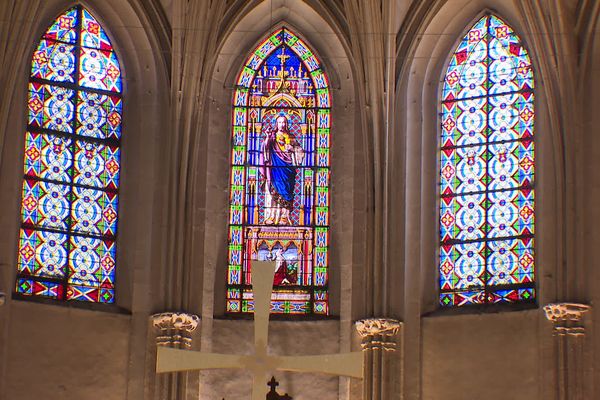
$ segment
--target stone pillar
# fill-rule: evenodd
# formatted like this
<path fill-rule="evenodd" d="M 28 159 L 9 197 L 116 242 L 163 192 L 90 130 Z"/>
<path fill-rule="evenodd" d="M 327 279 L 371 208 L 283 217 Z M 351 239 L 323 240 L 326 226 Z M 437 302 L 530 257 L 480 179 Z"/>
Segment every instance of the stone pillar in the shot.
<path fill-rule="evenodd" d="M 165 312 L 152 315 L 152 323 L 156 333 L 156 345 L 170 347 L 180 349 L 191 349 L 193 340 L 192 333 L 197 329 L 200 319 L 198 316 L 181 312 Z M 185 390 L 188 377 L 186 372 L 161 374 L 156 376 L 155 399 L 166 400 L 182 400 L 187 398 L 186 389 Z"/>
<path fill-rule="evenodd" d="M 397 320 L 385 318 L 370 318 L 357 321 L 355 326 L 362 339 L 361 346 L 365 354 L 364 375 L 364 390 L 363 400 L 386 400 L 391 398 L 392 383 L 394 380 L 394 375 L 392 372 L 392 358 L 390 354 L 396 351 L 397 347 L 397 342 L 396 338 L 401 327 L 401 322 Z"/>
<path fill-rule="evenodd" d="M 553 322 L 554 338 L 554 342 L 557 358 L 557 378 L 558 400 L 584 400 L 584 381 L 583 376 L 584 372 L 583 363 L 585 329 L 582 323 L 582 316 L 590 309 L 589 305 L 574 303 L 554 303 L 544 306 L 545 315 L 548 320 Z"/>

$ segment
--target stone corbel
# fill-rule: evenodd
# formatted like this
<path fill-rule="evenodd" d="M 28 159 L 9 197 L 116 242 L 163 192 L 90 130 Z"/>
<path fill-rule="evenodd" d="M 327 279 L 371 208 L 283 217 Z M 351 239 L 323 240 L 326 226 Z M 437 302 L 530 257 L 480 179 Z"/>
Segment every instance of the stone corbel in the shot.
<path fill-rule="evenodd" d="M 582 319 L 585 313 L 589 311 L 591 307 L 589 305 L 576 303 L 566 303 L 552 303 L 543 307 L 546 317 L 549 321 L 553 322 L 555 334 L 561 336 L 565 335 L 572 336 L 585 336 L 585 329 L 582 324 Z"/>
<path fill-rule="evenodd" d="M 192 334 L 196 329 L 200 321 L 199 317 L 195 315 L 181 312 L 165 312 L 152 315 L 153 326 L 157 332 L 156 340 L 157 346 L 164 346 L 176 348 L 191 348 L 192 342 Z"/>
<path fill-rule="evenodd" d="M 396 351 L 396 343 L 395 338 L 401 326 L 401 322 L 397 320 L 386 318 L 370 318 L 357 321 L 355 324 L 357 330 L 362 339 L 361 345 L 364 351 L 378 349 L 388 351 Z"/>
<path fill-rule="evenodd" d="M 585 330 L 583 323 L 583 317 L 590 309 L 590 305 L 566 302 L 549 304 L 543 307 L 547 319 L 553 323 L 554 339 L 554 346 L 557 356 L 555 370 L 557 381 L 558 400 L 586 400 L 584 378 Z"/>

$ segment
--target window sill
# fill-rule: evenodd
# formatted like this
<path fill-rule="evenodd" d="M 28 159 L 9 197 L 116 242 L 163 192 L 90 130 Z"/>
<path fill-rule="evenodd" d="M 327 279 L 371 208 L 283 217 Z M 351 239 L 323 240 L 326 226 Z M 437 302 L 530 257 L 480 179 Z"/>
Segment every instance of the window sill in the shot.
<path fill-rule="evenodd" d="M 13 293 L 11 298 L 15 301 L 19 301 L 35 303 L 70 308 L 100 312 L 110 313 L 114 314 L 131 315 L 131 311 L 124 308 L 116 304 L 93 303 L 78 301 L 65 301 L 46 298 L 27 296 L 15 293 Z"/>

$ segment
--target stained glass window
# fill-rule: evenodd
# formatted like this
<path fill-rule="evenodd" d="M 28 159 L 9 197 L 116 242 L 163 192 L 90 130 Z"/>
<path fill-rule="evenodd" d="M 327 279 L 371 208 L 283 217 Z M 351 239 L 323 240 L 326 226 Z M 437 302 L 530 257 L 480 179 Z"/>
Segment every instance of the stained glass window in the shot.
<path fill-rule="evenodd" d="M 440 201 L 440 302 L 442 306 L 459 306 L 481 304 L 531 302 L 535 299 L 534 269 L 534 80 L 530 58 L 518 35 L 502 20 L 491 14 L 479 20 L 467 33 L 459 44 L 451 59 L 444 79 L 441 104 Z"/>
<path fill-rule="evenodd" d="M 114 303 L 115 252 L 120 164 L 120 144 L 122 109 L 122 84 L 120 66 L 107 34 L 94 17 L 84 7 L 78 6 L 68 10 L 58 17 L 41 38 L 32 59 L 29 83 L 27 131 L 25 137 L 24 174 L 16 292 L 17 296 L 106 303 Z"/>
<path fill-rule="evenodd" d="M 249 313 L 254 310 L 251 288 L 251 269 L 253 260 L 272 260 L 276 266 L 271 312 L 285 314 L 328 314 L 329 183 L 330 107 L 330 97 L 328 81 L 319 61 L 306 43 L 286 28 L 281 28 L 264 40 L 247 60 L 238 78 L 233 98 L 231 163 L 227 295 L 227 313 Z"/>

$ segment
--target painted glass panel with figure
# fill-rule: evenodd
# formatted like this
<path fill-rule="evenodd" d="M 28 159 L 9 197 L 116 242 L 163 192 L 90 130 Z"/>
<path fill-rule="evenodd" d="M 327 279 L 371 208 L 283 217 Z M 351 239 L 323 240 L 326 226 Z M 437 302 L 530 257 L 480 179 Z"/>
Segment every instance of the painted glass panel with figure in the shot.
<path fill-rule="evenodd" d="M 272 298 L 271 313 L 328 315 L 329 178 L 330 97 L 327 78 L 316 56 L 299 37 L 286 28 L 280 28 L 259 44 L 247 61 L 239 76 L 233 98 L 232 143 L 230 193 L 227 313 L 249 313 L 253 311 L 251 284 L 252 261 L 274 260 L 276 270 Z"/>

